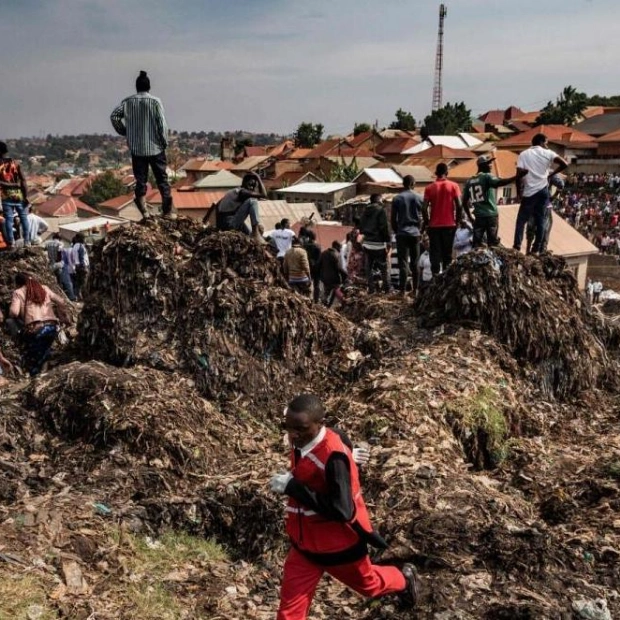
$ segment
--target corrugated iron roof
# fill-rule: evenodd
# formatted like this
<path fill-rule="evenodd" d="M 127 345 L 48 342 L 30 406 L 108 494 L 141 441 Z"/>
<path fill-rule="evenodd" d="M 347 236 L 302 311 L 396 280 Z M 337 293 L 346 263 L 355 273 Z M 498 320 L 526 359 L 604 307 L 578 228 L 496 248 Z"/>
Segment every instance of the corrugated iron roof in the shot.
<path fill-rule="evenodd" d="M 260 156 L 256 156 L 248 157 L 240 162 L 236 163 L 230 170 L 248 171 L 253 169 L 259 166 L 271 158 L 269 155 L 262 155 Z"/>
<path fill-rule="evenodd" d="M 209 209 L 214 202 L 218 202 L 229 190 L 215 191 L 181 191 L 173 189 L 171 193 L 174 207 L 178 210 Z M 155 190 L 147 195 L 147 203 L 154 205 L 161 205 L 162 201 L 161 196 L 157 190 Z"/>
<path fill-rule="evenodd" d="M 317 222 L 321 222 L 321 216 L 314 203 L 289 203 L 283 200 L 260 200 L 258 204 L 259 206 L 259 219 L 265 231 L 274 230 L 276 223 L 280 222 L 283 218 L 287 218 L 293 223 L 298 222 L 304 217 L 309 217 L 313 215 L 313 221 Z"/>
<path fill-rule="evenodd" d="M 595 254 L 598 254 L 598 249 L 583 236 L 565 220 L 554 212 L 553 215 L 553 225 L 549 241 L 548 249 L 555 254 L 564 257 L 572 257 Z M 519 205 L 507 205 L 498 207 L 499 217 L 499 227 L 500 235 L 511 242 L 514 232 L 516 224 Z"/>
<path fill-rule="evenodd" d="M 342 182 L 335 182 L 331 183 L 327 182 L 304 182 L 291 187 L 283 188 L 278 193 L 298 193 L 321 194 L 327 194 L 339 191 L 354 186 L 354 183 Z"/>
<path fill-rule="evenodd" d="M 216 173 L 203 178 L 194 183 L 193 187 L 197 189 L 210 188 L 216 189 L 217 188 L 233 188 L 241 186 L 242 178 L 227 170 L 221 170 Z"/>
<path fill-rule="evenodd" d="M 363 174 L 375 183 L 389 183 L 402 184 L 402 178 L 396 171 L 391 168 L 366 168 L 353 180 L 357 183 L 359 179 Z"/>
<path fill-rule="evenodd" d="M 379 163 L 379 159 L 372 157 L 343 156 L 342 156 L 327 156 L 323 158 L 333 163 L 342 164 L 346 166 L 350 166 L 355 163 L 359 169 L 371 168 Z"/>
<path fill-rule="evenodd" d="M 567 126 L 561 125 L 539 125 L 524 132 L 507 138 L 497 143 L 498 147 L 521 146 L 529 147 L 534 136 L 539 133 L 545 134 L 549 142 L 561 144 L 573 144 L 577 143 L 595 145 L 594 138 L 588 134 Z"/>
<path fill-rule="evenodd" d="M 347 234 L 352 230 L 352 226 L 346 226 L 335 224 L 319 222 L 312 228 L 316 235 L 316 240 L 323 250 L 329 249 L 335 240 L 343 244 L 346 239 Z M 297 222 L 290 227 L 297 235 L 301 227 L 301 222 Z"/>
<path fill-rule="evenodd" d="M 37 211 L 41 216 L 55 217 L 74 216 L 77 214 L 78 206 L 85 205 L 80 200 L 71 196 L 67 196 L 60 194 L 52 196 L 45 202 L 37 206 Z"/>
<path fill-rule="evenodd" d="M 434 174 L 426 166 L 420 165 L 395 165 L 391 167 L 403 178 L 407 175 L 412 175 L 417 183 L 432 183 L 435 179 Z"/>
<path fill-rule="evenodd" d="M 181 167 L 181 170 L 198 172 L 196 171 L 206 171 L 229 170 L 233 168 L 234 164 L 228 161 L 213 160 L 202 157 L 203 158 L 192 158 Z"/>
<path fill-rule="evenodd" d="M 126 206 L 134 201 L 134 194 L 130 193 L 119 196 L 110 199 L 100 203 L 99 207 L 114 210 L 120 210 Z"/>
<path fill-rule="evenodd" d="M 504 150 L 497 150 L 491 154 L 496 158 L 491 165 L 491 173 L 500 178 L 507 178 L 516 175 L 516 166 L 518 155 L 512 151 Z M 478 173 L 478 169 L 476 159 L 464 162 L 456 166 L 449 171 L 449 178 L 456 182 L 464 182 Z"/>

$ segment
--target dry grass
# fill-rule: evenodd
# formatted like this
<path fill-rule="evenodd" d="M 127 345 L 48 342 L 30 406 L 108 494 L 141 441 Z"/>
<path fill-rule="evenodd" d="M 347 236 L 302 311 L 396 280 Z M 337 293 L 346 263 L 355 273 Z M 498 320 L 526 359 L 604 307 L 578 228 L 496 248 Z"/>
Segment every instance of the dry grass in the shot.
<path fill-rule="evenodd" d="M 59 616 L 48 606 L 46 598 L 46 589 L 43 583 L 36 577 L 32 575 L 13 575 L 3 572 L 0 576 L 0 620 L 51 620 Z"/>

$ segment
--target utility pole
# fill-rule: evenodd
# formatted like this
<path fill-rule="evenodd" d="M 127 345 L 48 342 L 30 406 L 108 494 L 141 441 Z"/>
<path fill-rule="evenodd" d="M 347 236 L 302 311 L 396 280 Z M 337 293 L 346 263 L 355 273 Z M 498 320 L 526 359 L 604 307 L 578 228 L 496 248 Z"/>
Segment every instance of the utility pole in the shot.
<path fill-rule="evenodd" d="M 432 110 L 435 111 L 442 107 L 442 100 L 443 96 L 442 87 L 443 54 L 444 21 L 447 14 L 447 7 L 442 3 L 439 8 L 439 20 L 438 37 L 435 66 L 435 74 L 433 92 Z"/>

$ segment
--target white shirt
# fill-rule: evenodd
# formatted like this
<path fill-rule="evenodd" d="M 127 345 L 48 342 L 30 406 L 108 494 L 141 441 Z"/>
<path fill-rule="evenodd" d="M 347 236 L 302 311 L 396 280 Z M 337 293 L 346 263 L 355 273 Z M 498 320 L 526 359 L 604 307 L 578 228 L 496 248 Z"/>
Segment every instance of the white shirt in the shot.
<path fill-rule="evenodd" d="M 598 281 L 593 284 L 593 292 L 598 293 L 602 292 L 603 288 L 602 282 Z"/>
<path fill-rule="evenodd" d="M 549 149 L 538 146 L 532 146 L 520 154 L 517 161 L 517 168 L 528 170 L 528 174 L 523 177 L 523 197 L 530 197 L 548 186 L 548 178 L 551 171 L 553 162 L 556 157 L 555 153 Z"/>
<path fill-rule="evenodd" d="M 418 262 L 418 268 L 422 270 L 422 281 L 427 282 L 432 280 L 432 275 L 430 257 L 429 253 L 430 252 L 426 251 L 422 253 Z"/>
<path fill-rule="evenodd" d="M 295 236 L 294 230 L 288 229 L 284 229 L 278 230 L 276 229 L 269 232 L 264 236 L 270 237 L 274 242 L 278 250 L 277 257 L 279 258 L 283 258 L 288 250 L 292 247 L 292 241 Z"/>
<path fill-rule="evenodd" d="M 28 241 L 31 243 L 35 242 L 40 233 L 46 232 L 49 228 L 48 224 L 44 219 L 37 215 L 33 213 L 29 213 L 27 216 L 29 229 L 28 237 Z"/>

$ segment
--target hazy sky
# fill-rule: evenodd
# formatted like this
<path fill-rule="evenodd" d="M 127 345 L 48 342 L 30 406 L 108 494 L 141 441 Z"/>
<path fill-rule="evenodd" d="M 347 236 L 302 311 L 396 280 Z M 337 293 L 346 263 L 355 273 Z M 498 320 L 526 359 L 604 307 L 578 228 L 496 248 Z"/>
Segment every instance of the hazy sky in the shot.
<path fill-rule="evenodd" d="M 431 107 L 439 4 L 433 0 L 101 0 L 2 0 L 0 26 L 3 59 L 0 71 L 0 137 L 111 131 L 109 112 L 124 97 L 132 93 L 139 69 L 150 72 L 153 93 L 163 99 L 170 128 L 181 130 L 237 130 L 291 133 L 301 121 L 322 122 L 328 133 L 347 133 L 356 121 L 390 123 L 399 106 L 414 113 L 415 119 L 423 119 Z M 619 94 L 618 65 L 620 58 L 620 0 L 448 0 L 445 39 L 444 102 L 465 101 L 475 114 L 515 104 L 528 111 L 540 108 L 568 83 L 590 94 Z"/>

